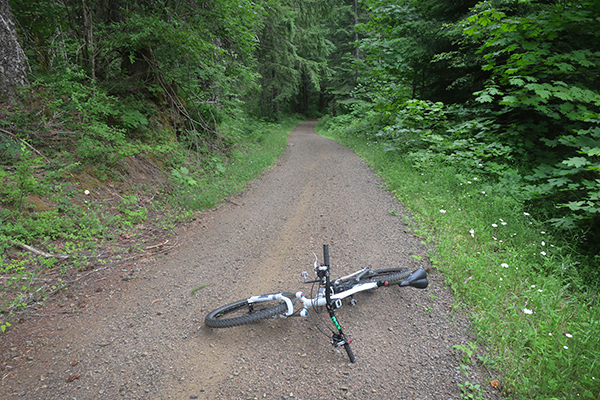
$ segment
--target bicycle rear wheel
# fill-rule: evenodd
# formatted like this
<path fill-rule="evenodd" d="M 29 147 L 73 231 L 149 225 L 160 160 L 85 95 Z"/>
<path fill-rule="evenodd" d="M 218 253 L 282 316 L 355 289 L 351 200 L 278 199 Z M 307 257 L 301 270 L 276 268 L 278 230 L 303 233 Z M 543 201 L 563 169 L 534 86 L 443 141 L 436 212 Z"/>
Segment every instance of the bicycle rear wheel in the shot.
<path fill-rule="evenodd" d="M 408 268 L 393 268 L 387 269 L 376 270 L 367 276 L 362 277 L 359 281 L 359 283 L 372 282 L 387 282 L 387 285 L 397 284 L 405 280 L 411 273 Z"/>
<path fill-rule="evenodd" d="M 276 317 L 283 314 L 288 310 L 287 305 L 284 300 L 274 300 L 254 303 L 250 303 L 245 299 L 221 307 L 209 313 L 205 318 L 205 324 L 210 327 L 217 328 L 225 328 L 243 325 L 256 322 L 265 319 Z M 286 293 L 286 297 L 289 297 L 293 305 L 297 299 L 292 293 Z"/>

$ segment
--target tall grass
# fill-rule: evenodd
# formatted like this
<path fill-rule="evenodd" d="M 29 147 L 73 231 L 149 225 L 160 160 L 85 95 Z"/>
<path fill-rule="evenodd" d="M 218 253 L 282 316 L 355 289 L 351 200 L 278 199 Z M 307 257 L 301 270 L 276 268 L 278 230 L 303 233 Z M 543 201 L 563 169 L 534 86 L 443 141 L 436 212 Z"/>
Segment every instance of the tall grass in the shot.
<path fill-rule="evenodd" d="M 487 349 L 480 356 L 499 383 L 504 395 L 516 399 L 600 399 L 600 296 L 586 285 L 586 277 L 579 275 L 575 263 L 569 258 L 569 243 L 560 243 L 518 202 L 493 182 L 487 182 L 474 172 L 471 176 L 464 176 L 443 165 L 434 165 L 427 169 L 417 169 L 394 152 L 386 152 L 383 147 L 333 129 L 322 134 L 350 147 L 371 165 L 401 202 L 410 210 L 420 230 L 425 231 L 434 243 L 430 255 L 431 261 L 442 273 L 455 294 L 455 301 L 468 307 L 480 347 Z"/>

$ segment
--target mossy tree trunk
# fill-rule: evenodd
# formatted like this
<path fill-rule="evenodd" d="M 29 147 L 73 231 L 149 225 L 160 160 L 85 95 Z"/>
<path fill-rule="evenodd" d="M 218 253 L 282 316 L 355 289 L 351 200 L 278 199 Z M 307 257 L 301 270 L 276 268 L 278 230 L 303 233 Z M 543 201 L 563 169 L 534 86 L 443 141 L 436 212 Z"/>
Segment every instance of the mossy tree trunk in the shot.
<path fill-rule="evenodd" d="M 26 84 L 27 80 L 26 63 L 26 57 L 19 43 L 17 36 L 14 20 L 8 0 L 0 0 L 0 102 L 6 102 L 13 103 L 17 98 L 18 92 L 18 88 Z"/>

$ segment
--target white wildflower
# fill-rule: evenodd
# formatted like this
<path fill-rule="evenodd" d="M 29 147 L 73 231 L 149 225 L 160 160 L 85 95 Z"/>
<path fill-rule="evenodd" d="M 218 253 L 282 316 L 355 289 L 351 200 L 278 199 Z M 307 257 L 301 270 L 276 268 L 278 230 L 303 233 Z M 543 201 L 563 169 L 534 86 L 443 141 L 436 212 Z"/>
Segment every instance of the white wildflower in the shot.
<path fill-rule="evenodd" d="M 524 311 L 522 312 L 528 315 L 532 315 L 533 314 L 533 310 L 525 308 L 521 311 Z"/>

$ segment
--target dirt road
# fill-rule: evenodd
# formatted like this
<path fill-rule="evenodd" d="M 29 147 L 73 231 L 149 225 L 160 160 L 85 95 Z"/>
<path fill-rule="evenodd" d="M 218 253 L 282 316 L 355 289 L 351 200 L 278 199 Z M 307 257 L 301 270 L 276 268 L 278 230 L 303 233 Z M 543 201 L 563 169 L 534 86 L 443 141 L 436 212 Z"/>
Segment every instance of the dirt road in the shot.
<path fill-rule="evenodd" d="M 430 287 L 425 290 L 389 288 L 358 296 L 358 306 L 345 306 L 337 313 L 347 335 L 352 339 L 357 362 L 350 365 L 344 352 L 338 354 L 309 318 L 280 319 L 224 330 L 207 329 L 202 322 L 207 311 L 249 295 L 280 291 L 309 290 L 299 275 L 304 270 L 312 274 L 313 251 L 320 256 L 323 243 L 329 243 L 334 276 L 347 273 L 367 265 L 377 268 L 424 266 L 413 255 L 423 256 L 426 250 L 403 223 L 403 207 L 387 192 L 372 171 L 349 150 L 314 133 L 314 122 L 305 122 L 290 135 L 288 147 L 275 168 L 253 183 L 248 190 L 180 231 L 181 245 L 168 256 L 142 259 L 135 264 L 135 279 L 110 283 L 89 281 L 68 300 L 72 314 L 52 314 L 27 321 L 1 337 L 2 362 L 0 398 L 7 399 L 372 399 L 459 399 L 463 374 L 456 369 L 461 363 L 452 345 L 468 343 L 468 321 L 451 309 L 452 297 L 436 271 L 430 273 Z M 489 375 L 484 371 L 470 371 L 470 381 L 488 388 Z M 497 398 L 495 393 L 485 393 L 484 398 Z"/>

